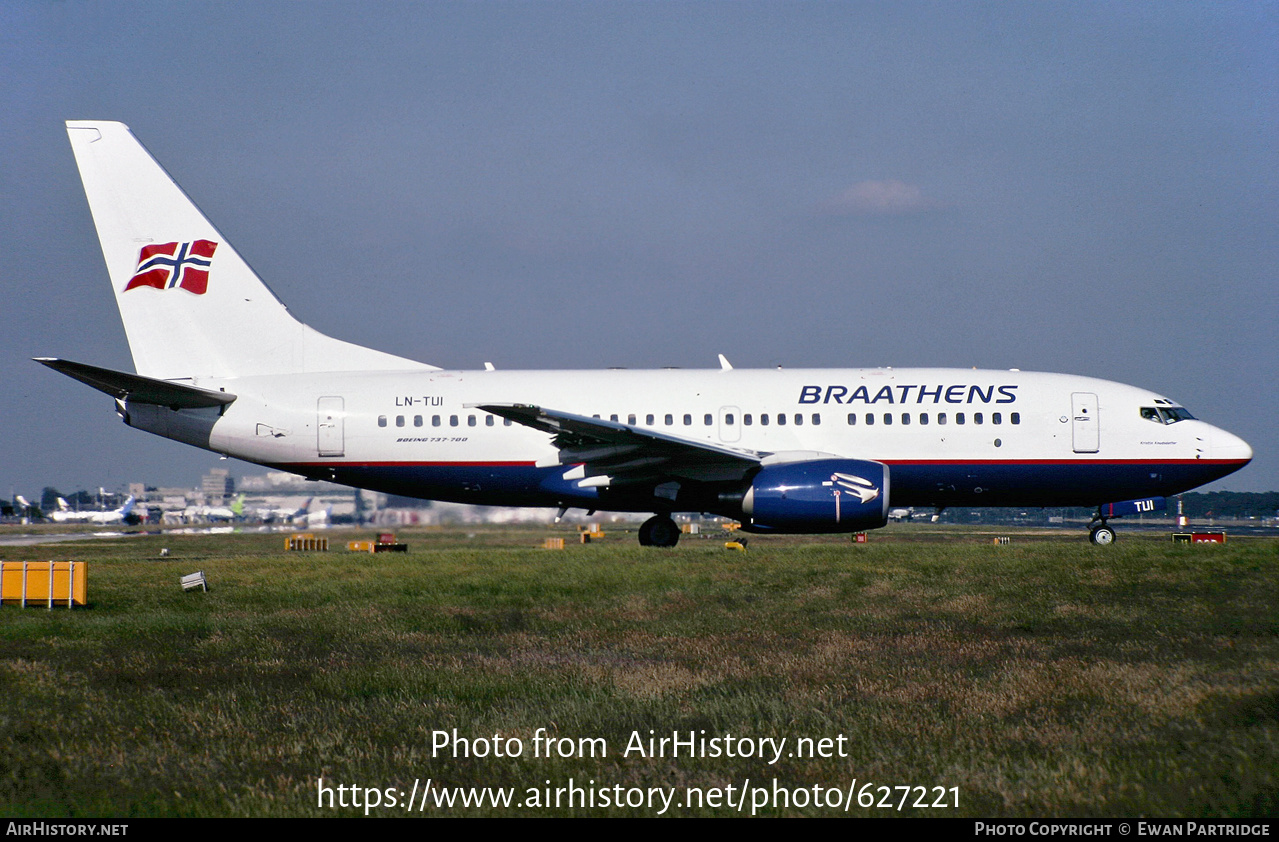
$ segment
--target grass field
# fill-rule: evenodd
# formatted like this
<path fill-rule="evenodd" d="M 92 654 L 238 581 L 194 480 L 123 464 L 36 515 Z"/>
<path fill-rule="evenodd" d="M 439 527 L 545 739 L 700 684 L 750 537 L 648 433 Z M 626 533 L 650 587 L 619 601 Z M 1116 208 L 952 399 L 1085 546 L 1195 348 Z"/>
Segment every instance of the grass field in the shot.
<path fill-rule="evenodd" d="M 687 538 L 673 551 L 639 548 L 630 534 L 554 552 L 537 548 L 551 529 L 515 527 L 407 533 L 408 555 L 286 554 L 279 535 L 165 536 L 0 549 L 5 560 L 88 560 L 90 609 L 72 610 L 0 609 L 0 809 L 9 816 L 300 815 L 364 814 L 341 787 L 378 790 L 376 815 L 401 815 L 413 787 L 512 787 L 517 801 L 551 788 L 551 807 L 413 807 L 420 815 L 658 814 L 661 807 L 553 806 L 555 788 L 674 793 L 666 815 L 736 814 L 736 807 L 692 803 L 686 788 L 781 787 L 793 796 L 756 807 L 762 814 L 844 814 L 813 802 L 840 793 L 849 815 L 966 816 L 1275 816 L 1279 809 L 1279 540 L 1233 540 L 1224 546 L 1174 546 L 1167 537 L 1125 535 L 1112 548 L 1092 548 L 1082 534 L 1017 532 L 1005 547 L 976 532 L 905 525 L 873 534 L 865 546 L 834 538 L 754 538 L 747 554 L 725 551 L 722 536 Z M 624 756 L 633 731 L 645 739 L 652 734 L 787 740 L 781 758 Z M 521 757 L 457 757 L 432 750 L 436 731 L 521 740 Z M 539 727 L 580 751 L 594 744 L 596 757 L 533 757 Z M 947 807 L 896 807 L 903 792 L 879 787 L 925 787 Z M 831 757 L 792 757 L 799 738 L 830 739 Z M 178 577 L 205 570 L 211 592 L 181 592 Z M 319 777 L 334 790 L 334 807 L 320 806 Z M 334 545 L 370 532 L 331 532 Z M 893 806 L 860 807 L 859 795 Z"/>

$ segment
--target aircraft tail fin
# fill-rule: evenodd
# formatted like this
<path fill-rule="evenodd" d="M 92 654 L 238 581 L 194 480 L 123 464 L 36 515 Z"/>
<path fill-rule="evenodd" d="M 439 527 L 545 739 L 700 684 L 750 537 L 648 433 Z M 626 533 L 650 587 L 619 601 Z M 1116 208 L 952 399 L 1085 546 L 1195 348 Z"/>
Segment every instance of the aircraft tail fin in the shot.
<path fill-rule="evenodd" d="M 301 507 L 296 510 L 289 516 L 289 520 L 305 519 L 309 512 L 311 504 L 315 498 L 311 497 L 308 497 Z"/>
<path fill-rule="evenodd" d="M 430 370 L 431 366 L 331 338 L 297 321 L 122 122 L 67 121 L 67 128 L 138 374 L 160 379 L 177 379 L 352 370 Z"/>

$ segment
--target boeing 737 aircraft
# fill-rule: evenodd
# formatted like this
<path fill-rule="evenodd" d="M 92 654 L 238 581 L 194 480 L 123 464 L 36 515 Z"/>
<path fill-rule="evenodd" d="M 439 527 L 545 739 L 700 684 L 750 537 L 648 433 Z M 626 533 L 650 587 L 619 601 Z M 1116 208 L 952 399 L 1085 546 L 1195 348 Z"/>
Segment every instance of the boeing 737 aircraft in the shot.
<path fill-rule="evenodd" d="M 1006 506 L 1097 506 L 1091 536 L 1095 544 L 1114 541 L 1110 518 L 1162 508 L 1163 498 L 1236 472 L 1253 457 L 1249 444 L 1151 391 L 1104 380 L 1061 374 L 958 369 L 739 370 L 721 356 L 719 370 L 477 371 L 447 370 L 330 338 L 297 321 L 122 123 L 75 120 L 67 125 L 137 373 L 119 372 L 50 357 L 38 361 L 115 397 L 117 414 L 132 427 L 240 459 L 324 480 L 406 496 L 466 503 L 655 513 L 638 532 L 641 545 L 674 546 L 680 534 L 671 514 L 698 511 L 740 519 L 746 532 L 839 533 L 883 527 L 891 507 Z"/>

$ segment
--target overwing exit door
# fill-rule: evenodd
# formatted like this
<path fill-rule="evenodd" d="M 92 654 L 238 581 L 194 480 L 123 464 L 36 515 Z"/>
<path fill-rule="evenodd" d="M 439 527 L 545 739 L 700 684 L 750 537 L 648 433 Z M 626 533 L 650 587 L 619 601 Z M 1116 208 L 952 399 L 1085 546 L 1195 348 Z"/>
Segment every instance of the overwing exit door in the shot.
<path fill-rule="evenodd" d="M 720 407 L 718 415 L 720 440 L 726 442 L 735 442 L 740 440 L 741 434 L 740 430 L 741 420 L 740 408 L 733 406 Z"/>

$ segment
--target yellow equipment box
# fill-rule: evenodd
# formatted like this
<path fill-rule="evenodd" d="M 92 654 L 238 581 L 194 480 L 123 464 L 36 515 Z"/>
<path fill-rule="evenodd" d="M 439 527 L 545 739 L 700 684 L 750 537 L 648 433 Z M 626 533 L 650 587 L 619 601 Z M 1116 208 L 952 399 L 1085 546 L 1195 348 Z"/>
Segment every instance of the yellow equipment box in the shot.
<path fill-rule="evenodd" d="M 285 545 L 286 551 L 328 551 L 328 537 L 317 537 L 309 533 L 304 533 L 286 538 Z"/>
<path fill-rule="evenodd" d="M 37 562 L 0 562 L 0 592 L 4 601 L 25 605 L 67 606 L 87 604 L 87 564 L 83 562 L 59 561 Z"/>

